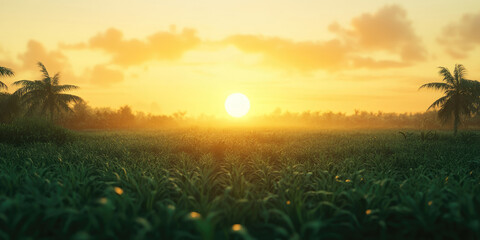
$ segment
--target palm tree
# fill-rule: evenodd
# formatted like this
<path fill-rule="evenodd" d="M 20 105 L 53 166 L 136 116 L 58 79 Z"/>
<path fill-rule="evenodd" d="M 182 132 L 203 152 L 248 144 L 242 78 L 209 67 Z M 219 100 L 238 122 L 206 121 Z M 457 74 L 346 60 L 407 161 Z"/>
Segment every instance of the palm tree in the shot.
<path fill-rule="evenodd" d="M 43 80 L 22 80 L 14 82 L 14 85 L 22 86 L 13 94 L 15 94 L 21 97 L 23 102 L 27 105 L 28 111 L 27 113 L 32 113 L 38 111 L 45 115 L 48 113 L 51 120 L 53 120 L 54 114 L 56 112 L 58 113 L 62 111 L 71 111 L 69 104 L 72 103 L 77 103 L 83 101 L 80 97 L 74 95 L 62 93 L 69 90 L 78 89 L 78 86 L 72 85 L 59 85 L 60 74 L 58 73 L 51 77 L 42 63 L 38 61 L 38 65 L 43 75 Z"/>
<path fill-rule="evenodd" d="M 4 76 L 6 77 L 10 76 L 14 76 L 14 72 L 10 69 L 5 67 L 1 67 L 0 65 L 0 76 Z M 0 81 L 0 89 L 4 88 L 8 90 L 7 85 Z"/>
<path fill-rule="evenodd" d="M 454 119 L 453 124 L 454 135 L 457 135 L 458 125 L 460 124 L 462 115 L 466 116 L 470 116 L 478 111 L 478 106 L 480 95 L 480 82 L 472 80 L 465 79 L 466 70 L 464 66 L 460 64 L 456 64 L 453 74 L 445 67 L 439 67 L 440 69 L 439 73 L 443 78 L 443 82 L 434 82 L 425 84 L 420 87 L 420 89 L 427 88 L 444 91 L 445 96 L 442 97 L 433 102 L 428 109 L 432 109 L 439 108 L 438 113 L 439 118 L 446 122 L 453 116 Z"/>

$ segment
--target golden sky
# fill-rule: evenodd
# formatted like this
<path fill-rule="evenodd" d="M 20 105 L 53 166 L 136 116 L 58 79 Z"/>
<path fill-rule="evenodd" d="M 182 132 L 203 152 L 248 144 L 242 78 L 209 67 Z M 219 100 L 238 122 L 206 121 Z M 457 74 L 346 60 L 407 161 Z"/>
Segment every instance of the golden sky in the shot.
<path fill-rule="evenodd" d="M 471 79 L 480 80 L 480 0 L 449 1 L 443 0 L 355 1 L 287 0 L 197 1 L 173 0 L 88 0 L 76 1 L 54 0 L 0 0 L 0 66 L 14 68 L 17 77 L 1 80 L 7 83 L 23 79 L 35 79 L 39 77 L 36 61 L 42 61 L 51 73 L 61 71 L 63 83 L 76 84 L 82 88 L 76 92 L 94 107 L 117 107 L 127 104 L 137 110 L 161 114 L 170 114 L 177 111 L 187 111 L 191 116 L 205 115 L 226 116 L 224 100 L 230 93 L 241 92 L 249 97 L 251 104 L 250 116 L 269 113 L 278 108 L 295 112 L 308 110 L 352 112 L 356 109 L 371 111 L 423 112 L 441 94 L 417 89 L 422 83 L 439 80 L 437 66 L 453 68 L 455 63 L 465 64 Z"/>

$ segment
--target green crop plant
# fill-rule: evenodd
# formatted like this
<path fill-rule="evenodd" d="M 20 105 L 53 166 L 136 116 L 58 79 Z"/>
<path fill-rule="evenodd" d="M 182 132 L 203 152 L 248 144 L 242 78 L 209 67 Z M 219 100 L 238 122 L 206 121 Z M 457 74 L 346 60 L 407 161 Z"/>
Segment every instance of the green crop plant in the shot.
<path fill-rule="evenodd" d="M 69 140 L 59 144 L 49 141 L 0 142 L 0 239 L 111 239 L 115 238 L 136 239 L 480 239 L 480 148 L 474 130 L 455 138 L 448 132 L 426 132 L 412 131 L 400 138 L 398 131 L 305 131 L 254 129 L 202 129 L 164 130 L 166 131 L 69 132 Z"/>

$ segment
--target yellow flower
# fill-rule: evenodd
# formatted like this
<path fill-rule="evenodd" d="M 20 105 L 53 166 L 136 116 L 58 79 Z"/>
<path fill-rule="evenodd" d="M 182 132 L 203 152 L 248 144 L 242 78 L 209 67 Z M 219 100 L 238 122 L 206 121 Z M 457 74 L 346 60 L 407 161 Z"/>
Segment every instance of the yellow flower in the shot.
<path fill-rule="evenodd" d="M 108 199 L 104 197 L 101 198 L 97 201 L 102 204 L 106 204 L 108 201 Z"/>
<path fill-rule="evenodd" d="M 364 180 L 363 176 L 360 180 L 360 181 L 364 181 Z"/>
<path fill-rule="evenodd" d="M 473 174 L 473 170 L 472 172 L 471 170 L 469 174 L 472 175 Z"/>
<path fill-rule="evenodd" d="M 339 177 L 338 175 L 334 177 L 336 178 L 334 179 L 337 179 L 338 181 Z"/>
<path fill-rule="evenodd" d="M 372 210 L 370 209 L 368 209 L 365 211 L 366 215 L 370 215 L 372 212 Z"/>
<path fill-rule="evenodd" d="M 350 179 L 346 179 L 346 180 L 344 181 L 348 183 L 352 181 Z"/>
<path fill-rule="evenodd" d="M 448 175 L 445 179 L 445 183 L 447 183 L 449 178 Z"/>
<path fill-rule="evenodd" d="M 289 201 L 288 199 L 286 202 L 287 205 L 290 205 L 291 203 L 290 199 Z"/>
<path fill-rule="evenodd" d="M 232 227 L 233 232 L 234 231 L 238 231 L 242 230 L 242 225 L 238 224 L 234 224 Z"/>
<path fill-rule="evenodd" d="M 124 191 L 123 190 L 123 189 L 119 187 L 115 187 L 114 190 L 118 195 L 122 195 Z"/>
<path fill-rule="evenodd" d="M 428 204 L 430 207 L 433 203 L 433 201 L 429 201 Z"/>
<path fill-rule="evenodd" d="M 197 212 L 192 212 L 188 215 L 190 215 L 190 218 L 195 219 L 199 219 L 201 216 L 201 214 Z"/>

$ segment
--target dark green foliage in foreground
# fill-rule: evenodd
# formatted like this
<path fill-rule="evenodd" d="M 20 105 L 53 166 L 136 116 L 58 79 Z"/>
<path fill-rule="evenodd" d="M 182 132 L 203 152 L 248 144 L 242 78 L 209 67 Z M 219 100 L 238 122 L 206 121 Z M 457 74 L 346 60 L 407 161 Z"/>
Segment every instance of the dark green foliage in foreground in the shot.
<path fill-rule="evenodd" d="M 20 119 L 15 121 L 11 124 L 0 124 L 0 143 L 19 145 L 41 142 L 48 142 L 58 144 L 60 145 L 69 142 L 73 142 L 74 136 L 71 131 L 55 125 L 49 121 L 44 119 L 36 118 L 30 118 L 28 119 Z"/>
<path fill-rule="evenodd" d="M 15 239 L 30 237 L 34 239 L 113 239 L 117 238 L 134 239 L 358 239 L 480 239 L 480 148 L 475 133 L 464 134 L 456 138 L 441 132 L 436 133 L 435 138 L 421 138 L 420 132 L 414 132 L 405 138 L 397 131 L 379 132 L 348 132 L 333 131 L 313 132 L 214 130 L 181 130 L 165 132 L 127 133 L 82 133 L 79 140 L 62 146 L 49 143 L 39 143 L 17 147 L 0 143 L 0 238 Z M 231 230 L 233 224 L 241 224 L 240 232 Z"/>

